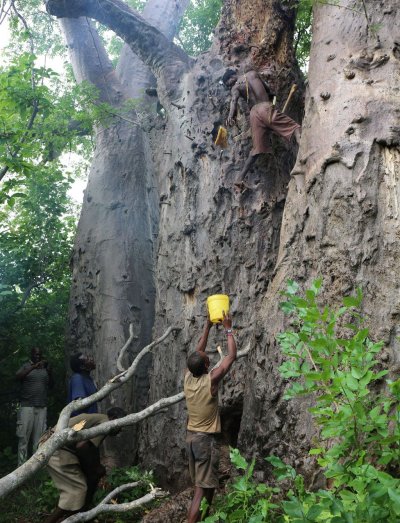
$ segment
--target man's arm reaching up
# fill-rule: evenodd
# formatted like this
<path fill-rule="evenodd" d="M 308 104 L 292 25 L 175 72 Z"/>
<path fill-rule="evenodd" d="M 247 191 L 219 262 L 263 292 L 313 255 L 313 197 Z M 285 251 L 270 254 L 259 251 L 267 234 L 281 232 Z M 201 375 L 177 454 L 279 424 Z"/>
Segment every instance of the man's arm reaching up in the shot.
<path fill-rule="evenodd" d="M 230 316 L 224 314 L 224 318 L 222 323 L 226 331 L 227 337 L 228 351 L 228 355 L 224 358 L 219 366 L 211 371 L 211 393 L 214 397 L 217 392 L 219 383 L 228 372 L 236 359 L 237 351 L 236 343 L 233 335 L 232 328 L 232 320 Z"/>
<path fill-rule="evenodd" d="M 210 320 L 208 315 L 202 335 L 196 347 L 196 351 L 201 352 L 205 352 L 207 344 L 209 332 L 213 324 Z"/>

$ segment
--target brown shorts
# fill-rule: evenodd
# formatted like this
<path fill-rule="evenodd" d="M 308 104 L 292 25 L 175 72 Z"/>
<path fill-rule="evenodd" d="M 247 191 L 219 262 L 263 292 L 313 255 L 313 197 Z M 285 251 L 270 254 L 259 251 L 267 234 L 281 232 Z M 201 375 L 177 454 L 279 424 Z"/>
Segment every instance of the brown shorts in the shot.
<path fill-rule="evenodd" d="M 250 154 L 255 155 L 272 152 L 269 140 L 270 131 L 275 132 L 289 142 L 295 130 L 301 126 L 286 115 L 274 109 L 270 103 L 266 102 L 262 102 L 253 106 L 250 112 L 250 123 L 252 134 L 253 149 Z"/>
<path fill-rule="evenodd" d="M 186 448 L 189 459 L 189 471 L 194 485 L 203 488 L 218 488 L 218 468 L 220 451 L 218 441 L 218 435 L 211 433 L 207 433 L 187 431 L 186 444 Z"/>

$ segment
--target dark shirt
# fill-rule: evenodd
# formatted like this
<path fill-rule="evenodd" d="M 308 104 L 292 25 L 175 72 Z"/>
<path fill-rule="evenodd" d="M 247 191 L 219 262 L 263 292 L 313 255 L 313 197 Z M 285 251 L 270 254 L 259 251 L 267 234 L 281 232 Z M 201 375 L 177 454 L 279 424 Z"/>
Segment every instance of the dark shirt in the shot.
<path fill-rule="evenodd" d="M 47 394 L 49 383 L 49 376 L 47 370 L 44 368 L 39 369 L 34 369 L 21 380 L 20 402 L 22 407 L 47 407 Z M 32 362 L 27 362 L 19 369 L 18 373 L 32 366 Z"/>
<path fill-rule="evenodd" d="M 68 403 L 76 399 L 81 398 L 85 398 L 97 392 L 96 386 L 92 378 L 88 374 L 74 373 L 70 379 L 68 397 Z M 98 412 L 97 403 L 93 403 L 93 404 L 73 413 L 72 416 L 75 416 L 79 414 L 84 413 L 94 414 Z"/>

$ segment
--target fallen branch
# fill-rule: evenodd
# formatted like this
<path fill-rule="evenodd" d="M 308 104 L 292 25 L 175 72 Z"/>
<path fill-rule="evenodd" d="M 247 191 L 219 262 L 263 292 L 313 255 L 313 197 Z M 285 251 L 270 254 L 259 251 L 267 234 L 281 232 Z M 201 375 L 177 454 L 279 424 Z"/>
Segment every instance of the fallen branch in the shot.
<path fill-rule="evenodd" d="M 114 428 L 135 424 L 152 415 L 156 412 L 182 400 L 184 396 L 183 392 L 167 398 L 163 398 L 140 412 L 131 414 L 126 417 L 104 423 L 92 429 L 83 430 L 76 432 L 68 425 L 72 412 L 79 410 L 97 401 L 101 400 L 130 379 L 134 373 L 141 358 L 153 348 L 164 340 L 175 328 L 169 327 L 162 336 L 141 350 L 130 367 L 115 379 L 109 381 L 96 393 L 86 398 L 72 401 L 61 411 L 55 432 L 35 453 L 28 461 L 12 472 L 0 479 L 0 498 L 12 491 L 24 482 L 47 463 L 56 450 L 68 443 L 72 443 L 92 438 L 96 435 L 106 435 Z"/>
<path fill-rule="evenodd" d="M 57 431 L 61 430 L 67 427 L 72 412 L 77 411 L 92 404 L 97 401 L 99 401 L 110 394 L 110 392 L 120 387 L 132 377 L 141 359 L 153 348 L 164 340 L 174 329 L 173 327 L 169 327 L 163 335 L 159 338 L 143 348 L 138 354 L 129 368 L 111 379 L 98 391 L 92 395 L 86 398 L 75 400 L 70 403 L 61 411 L 57 425 Z M 125 348 L 127 344 L 125 344 L 121 351 Z"/>
<path fill-rule="evenodd" d="M 135 482 L 133 483 L 129 483 L 118 487 L 110 493 L 94 508 L 88 511 L 75 514 L 64 520 L 64 523 L 73 523 L 90 521 L 96 516 L 102 513 L 117 513 L 126 512 L 144 505 L 152 501 L 157 498 L 168 496 L 168 493 L 161 490 L 161 489 L 152 487 L 150 493 L 147 494 L 136 500 L 130 502 L 118 504 L 119 503 L 113 503 L 109 504 L 118 494 L 125 490 L 138 486 L 140 482 Z"/>
<path fill-rule="evenodd" d="M 36 472 L 46 465 L 52 455 L 61 447 L 67 444 L 90 439 L 100 435 L 105 435 L 114 429 L 136 424 L 162 410 L 183 400 L 185 396 L 183 391 L 173 396 L 162 398 L 150 406 L 137 413 L 133 413 L 121 418 L 103 423 L 93 428 L 76 431 L 67 426 L 72 412 L 87 406 L 98 400 L 102 399 L 131 378 L 141 358 L 164 340 L 175 329 L 170 326 L 162 336 L 142 349 L 128 369 L 108 382 L 98 392 L 87 398 L 73 401 L 62 410 L 57 425 L 56 431 L 35 453 L 28 461 L 12 472 L 0 479 L 0 498 L 17 488 Z M 237 358 L 241 358 L 249 353 L 251 347 L 250 342 L 245 349 L 238 352 Z"/>
<path fill-rule="evenodd" d="M 126 369 L 122 364 L 122 359 L 126 351 L 135 337 L 133 331 L 133 325 L 132 322 L 129 326 L 129 331 L 130 335 L 127 341 L 121 350 L 116 363 L 117 368 L 120 372 L 124 372 Z"/>

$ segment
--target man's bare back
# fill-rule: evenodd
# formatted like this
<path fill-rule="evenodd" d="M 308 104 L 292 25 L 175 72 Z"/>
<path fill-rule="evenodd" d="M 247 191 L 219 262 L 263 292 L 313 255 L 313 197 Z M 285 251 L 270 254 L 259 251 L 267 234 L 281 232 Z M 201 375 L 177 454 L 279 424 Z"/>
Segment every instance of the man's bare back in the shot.
<path fill-rule="evenodd" d="M 239 93 L 247 102 L 250 108 L 254 106 L 255 104 L 263 102 L 270 102 L 270 97 L 266 90 L 265 85 L 256 71 L 251 70 L 239 78 L 232 90 L 232 96 L 235 89 L 237 89 Z"/>

